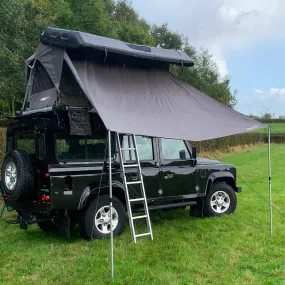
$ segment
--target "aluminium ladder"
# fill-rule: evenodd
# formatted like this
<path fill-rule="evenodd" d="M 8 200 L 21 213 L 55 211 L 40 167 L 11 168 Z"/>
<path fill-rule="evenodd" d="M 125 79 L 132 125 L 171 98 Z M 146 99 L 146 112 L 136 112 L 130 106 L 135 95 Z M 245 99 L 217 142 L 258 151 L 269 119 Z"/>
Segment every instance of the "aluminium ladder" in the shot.
<path fill-rule="evenodd" d="M 116 133 L 117 142 L 119 153 L 120 162 L 123 179 L 125 190 L 126 200 L 130 226 L 134 243 L 136 243 L 137 237 L 148 236 L 153 240 L 153 236 L 148 206 L 145 191 L 143 179 L 137 147 L 135 135 L 133 134 L 127 134 L 128 139 L 132 138 L 132 147 L 128 146 L 122 148 L 119 133 Z M 146 222 L 148 230 L 146 233 L 136 234 L 134 223 L 134 220 L 138 219 L 146 219 Z M 135 216 L 133 215 L 132 206 L 132 202 L 139 202 L 140 200 L 143 204 L 144 213 L 143 215 Z M 130 198 L 129 186 L 134 184 L 140 185 L 141 197 L 133 199 L 134 198 Z M 135 164 L 125 164 L 124 159 L 125 155 L 122 154 L 127 151 L 133 151 L 135 155 Z M 132 174 L 133 173 L 138 173 L 138 181 L 128 181 L 127 175 Z M 126 168 L 135 168 L 137 171 L 128 171 L 126 172 Z"/>

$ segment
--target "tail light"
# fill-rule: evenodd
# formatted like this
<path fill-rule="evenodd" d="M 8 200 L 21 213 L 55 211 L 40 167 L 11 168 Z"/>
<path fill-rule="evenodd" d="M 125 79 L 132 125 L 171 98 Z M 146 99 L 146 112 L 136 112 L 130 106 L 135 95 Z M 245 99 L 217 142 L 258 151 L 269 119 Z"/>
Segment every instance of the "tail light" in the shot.
<path fill-rule="evenodd" d="M 49 195 L 43 194 L 41 196 L 41 200 L 42 202 L 46 202 L 47 205 L 50 205 L 51 204 L 50 197 Z"/>
<path fill-rule="evenodd" d="M 50 187 L 50 175 L 48 172 L 44 174 L 41 182 L 41 187 L 45 189 L 49 189 Z"/>

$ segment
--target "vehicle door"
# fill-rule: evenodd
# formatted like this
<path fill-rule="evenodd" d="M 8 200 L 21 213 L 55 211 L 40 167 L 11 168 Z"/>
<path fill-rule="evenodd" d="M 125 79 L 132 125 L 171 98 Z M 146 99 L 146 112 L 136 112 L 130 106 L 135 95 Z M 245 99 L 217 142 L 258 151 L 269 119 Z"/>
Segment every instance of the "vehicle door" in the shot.
<path fill-rule="evenodd" d="M 196 194 L 196 167 L 191 159 L 191 154 L 189 145 L 185 141 L 181 140 L 170 139 L 160 138 L 159 141 L 160 158 L 161 164 L 160 181 L 164 197 L 170 196 L 183 195 Z"/>
<path fill-rule="evenodd" d="M 146 195 L 147 198 L 154 198 L 158 196 L 159 186 L 159 170 L 160 172 L 158 161 L 158 152 L 157 141 L 155 138 L 144 136 L 136 136 L 136 140 L 139 158 L 141 167 Z M 134 149 L 129 151 L 122 152 L 125 163 L 135 163 L 136 159 Z M 132 137 L 128 135 L 123 135 L 123 148 L 134 148 L 132 140 Z M 128 172 L 130 173 L 132 182 L 139 180 L 139 172 L 133 172 L 137 169 L 126 168 L 126 174 L 128 177 Z M 139 190 L 140 192 L 140 184 L 135 184 L 129 186 L 133 186 L 131 187 L 137 195 L 137 196 L 141 196 Z"/>
<path fill-rule="evenodd" d="M 94 183 L 103 185 L 105 182 L 103 177 L 101 181 L 103 167 L 108 155 L 106 149 L 106 134 L 98 132 L 91 136 L 72 136 L 67 132 L 65 133 L 57 133 L 53 135 L 55 144 L 53 148 L 58 162 L 49 165 L 49 169 L 51 185 L 51 197 L 54 207 L 72 209 L 77 208 L 83 191 L 87 186 Z M 115 143 L 112 141 L 112 146 L 111 155 L 114 154 L 115 148 Z"/>

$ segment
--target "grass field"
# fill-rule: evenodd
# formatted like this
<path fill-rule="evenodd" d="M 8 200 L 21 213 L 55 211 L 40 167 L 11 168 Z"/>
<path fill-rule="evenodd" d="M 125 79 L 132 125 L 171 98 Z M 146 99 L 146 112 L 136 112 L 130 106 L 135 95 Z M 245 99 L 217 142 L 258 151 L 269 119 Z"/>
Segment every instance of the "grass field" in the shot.
<path fill-rule="evenodd" d="M 99 240 L 91 243 L 83 240 L 79 237 L 78 228 L 73 231 L 71 241 L 63 240 L 55 235 L 44 234 L 37 226 L 33 226 L 27 231 L 20 231 L 17 226 L 7 225 L 4 221 L 0 221 L 0 284 L 97 284 L 198 284 L 285 284 L 285 218 L 275 211 L 273 212 L 274 234 L 271 239 L 269 235 L 269 223 L 268 204 L 247 187 L 240 179 L 237 183 L 243 187 L 243 192 L 238 195 L 238 206 L 236 211 L 233 215 L 216 218 L 201 219 L 189 217 L 188 210 L 182 211 L 151 213 L 154 235 L 154 242 L 147 239 L 140 239 L 137 245 L 132 244 L 129 228 L 119 237 L 115 239 L 115 280 L 110 282 L 109 265 L 109 240 Z M 264 144 L 248 150 L 222 158 L 224 162 L 233 163 L 237 166 L 239 175 L 261 195 L 267 199 L 267 148 Z M 285 145 L 272 145 L 272 171 L 273 199 L 279 211 L 285 214 L 285 180 L 284 176 L 285 164 Z M 12 214 L 8 213 L 5 218 Z"/>
<path fill-rule="evenodd" d="M 272 127 L 271 129 L 271 133 L 274 134 L 285 134 L 285 123 L 270 123 L 272 124 L 268 124 Z M 256 131 L 258 132 L 266 134 L 268 133 L 268 129 L 266 128 L 264 129 L 260 129 Z M 267 123 L 266 125 L 268 125 Z"/>

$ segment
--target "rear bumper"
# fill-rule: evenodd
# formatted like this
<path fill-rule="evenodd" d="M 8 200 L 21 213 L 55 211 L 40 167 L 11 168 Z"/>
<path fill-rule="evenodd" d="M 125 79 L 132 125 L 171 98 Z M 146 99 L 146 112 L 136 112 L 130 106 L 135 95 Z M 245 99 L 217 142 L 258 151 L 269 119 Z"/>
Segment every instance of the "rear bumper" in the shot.
<path fill-rule="evenodd" d="M 47 213 L 51 211 L 51 207 L 44 202 L 37 200 L 36 201 L 32 200 L 17 201 L 11 200 L 10 201 L 9 199 L 5 201 L 6 206 L 8 205 L 9 208 L 7 209 L 15 210 L 19 212 L 25 213 L 33 215 L 36 214 L 42 214 Z"/>
<path fill-rule="evenodd" d="M 237 186 L 235 190 L 237 193 L 243 192 L 242 191 L 242 187 Z"/>

